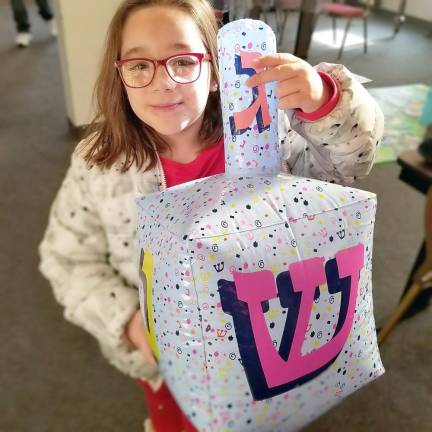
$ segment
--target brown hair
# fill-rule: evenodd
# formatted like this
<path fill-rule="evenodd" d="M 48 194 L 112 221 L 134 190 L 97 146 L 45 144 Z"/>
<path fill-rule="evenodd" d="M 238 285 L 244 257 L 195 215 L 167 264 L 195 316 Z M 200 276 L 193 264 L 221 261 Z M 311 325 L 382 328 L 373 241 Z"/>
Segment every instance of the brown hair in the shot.
<path fill-rule="evenodd" d="M 84 158 L 88 163 L 104 168 L 110 168 L 121 156 L 125 161 L 121 169 L 122 173 L 127 171 L 135 162 L 139 169 L 146 171 L 155 167 L 158 159 L 157 152 L 166 149 L 168 145 L 154 129 L 144 123 L 136 116 L 131 107 L 121 80 L 114 66 L 114 61 L 120 59 L 121 41 L 122 31 L 126 20 L 131 13 L 143 7 L 158 6 L 169 6 L 176 7 L 190 15 L 194 20 L 201 33 L 204 45 L 211 56 L 212 81 L 219 82 L 216 39 L 218 25 L 212 8 L 206 0 L 125 0 L 119 7 L 113 18 L 109 27 L 106 42 L 106 47 L 99 74 L 94 91 L 94 96 L 96 115 L 85 132 L 86 143 L 82 149 L 84 153 Z M 222 118 L 219 91 L 210 92 L 204 114 L 204 120 L 199 135 L 204 147 L 215 142 L 222 136 Z"/>

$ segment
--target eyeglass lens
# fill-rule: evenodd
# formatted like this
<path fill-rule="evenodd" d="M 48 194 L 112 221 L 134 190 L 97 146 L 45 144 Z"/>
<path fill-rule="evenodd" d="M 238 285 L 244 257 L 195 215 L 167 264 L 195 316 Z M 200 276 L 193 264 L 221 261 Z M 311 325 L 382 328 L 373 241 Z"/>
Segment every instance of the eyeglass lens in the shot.
<path fill-rule="evenodd" d="M 190 55 L 171 57 L 166 64 L 166 68 L 170 77 L 175 81 L 179 83 L 188 83 L 194 81 L 198 78 L 200 70 L 200 62 L 197 57 Z M 130 60 L 122 64 L 122 74 L 126 85 L 133 87 L 143 87 L 149 84 L 153 78 L 155 71 L 154 63 L 147 60 L 140 59 L 136 60 Z"/>

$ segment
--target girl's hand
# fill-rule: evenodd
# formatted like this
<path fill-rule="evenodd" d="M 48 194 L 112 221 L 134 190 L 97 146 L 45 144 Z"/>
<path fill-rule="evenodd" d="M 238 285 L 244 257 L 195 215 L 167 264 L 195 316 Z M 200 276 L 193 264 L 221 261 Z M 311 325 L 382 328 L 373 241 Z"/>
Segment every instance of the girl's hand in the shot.
<path fill-rule="evenodd" d="M 146 361 L 152 366 L 157 366 L 157 364 L 149 345 L 145 333 L 145 326 L 142 315 L 140 310 L 137 310 L 132 317 L 128 323 L 126 327 L 125 333 L 127 338 L 136 349 L 140 350 L 143 354 Z"/>
<path fill-rule="evenodd" d="M 278 107 L 281 109 L 294 109 L 298 108 L 307 113 L 314 112 L 323 106 L 329 99 L 331 95 L 330 90 L 327 85 L 321 78 L 317 71 L 307 62 L 293 55 L 286 53 L 277 53 L 260 57 L 254 60 L 254 67 L 257 69 L 265 68 L 265 70 L 259 72 L 246 80 L 246 84 L 251 87 L 266 83 L 273 81 L 277 82 L 276 90 L 278 99 Z"/>

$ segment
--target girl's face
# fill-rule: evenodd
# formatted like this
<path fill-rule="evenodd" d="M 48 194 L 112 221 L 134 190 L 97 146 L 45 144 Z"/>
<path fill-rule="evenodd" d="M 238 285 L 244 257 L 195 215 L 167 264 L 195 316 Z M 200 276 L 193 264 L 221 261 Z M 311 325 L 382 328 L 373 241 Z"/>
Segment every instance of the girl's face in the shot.
<path fill-rule="evenodd" d="M 202 60 L 201 76 L 197 81 L 186 84 L 180 84 L 171 79 L 163 65 L 158 65 L 153 80 L 146 88 L 133 88 L 125 87 L 131 107 L 137 116 L 145 123 L 165 137 L 168 141 L 192 126 L 199 130 L 210 90 L 216 90 L 216 83 L 211 83 L 211 65 L 210 61 Z M 186 13 L 179 9 L 160 6 L 153 6 L 135 11 L 127 19 L 123 29 L 121 51 L 121 59 L 141 57 L 158 60 L 164 59 L 175 54 L 188 53 L 207 53 L 199 30 L 193 19 Z"/>

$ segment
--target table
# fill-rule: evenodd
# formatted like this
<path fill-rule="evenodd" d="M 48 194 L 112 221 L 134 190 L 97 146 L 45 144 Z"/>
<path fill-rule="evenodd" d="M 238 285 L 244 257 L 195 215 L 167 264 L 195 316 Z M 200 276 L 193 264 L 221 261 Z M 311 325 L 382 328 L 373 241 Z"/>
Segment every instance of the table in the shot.
<path fill-rule="evenodd" d="M 416 260 L 408 278 L 400 303 L 379 332 L 378 337 L 379 342 L 382 343 L 397 323 L 401 320 L 410 317 L 424 309 L 429 305 L 432 295 L 432 180 L 432 165 L 428 165 L 420 154 L 415 149 L 404 153 L 399 157 L 397 161 L 401 167 L 400 179 L 422 193 L 426 195 L 425 205 L 424 226 L 425 237 L 418 253 Z"/>
<path fill-rule="evenodd" d="M 294 51 L 294 55 L 300 58 L 305 59 L 307 58 L 311 40 L 315 24 L 317 10 L 318 0 L 303 0 L 302 2 L 299 19 L 296 39 Z"/>

